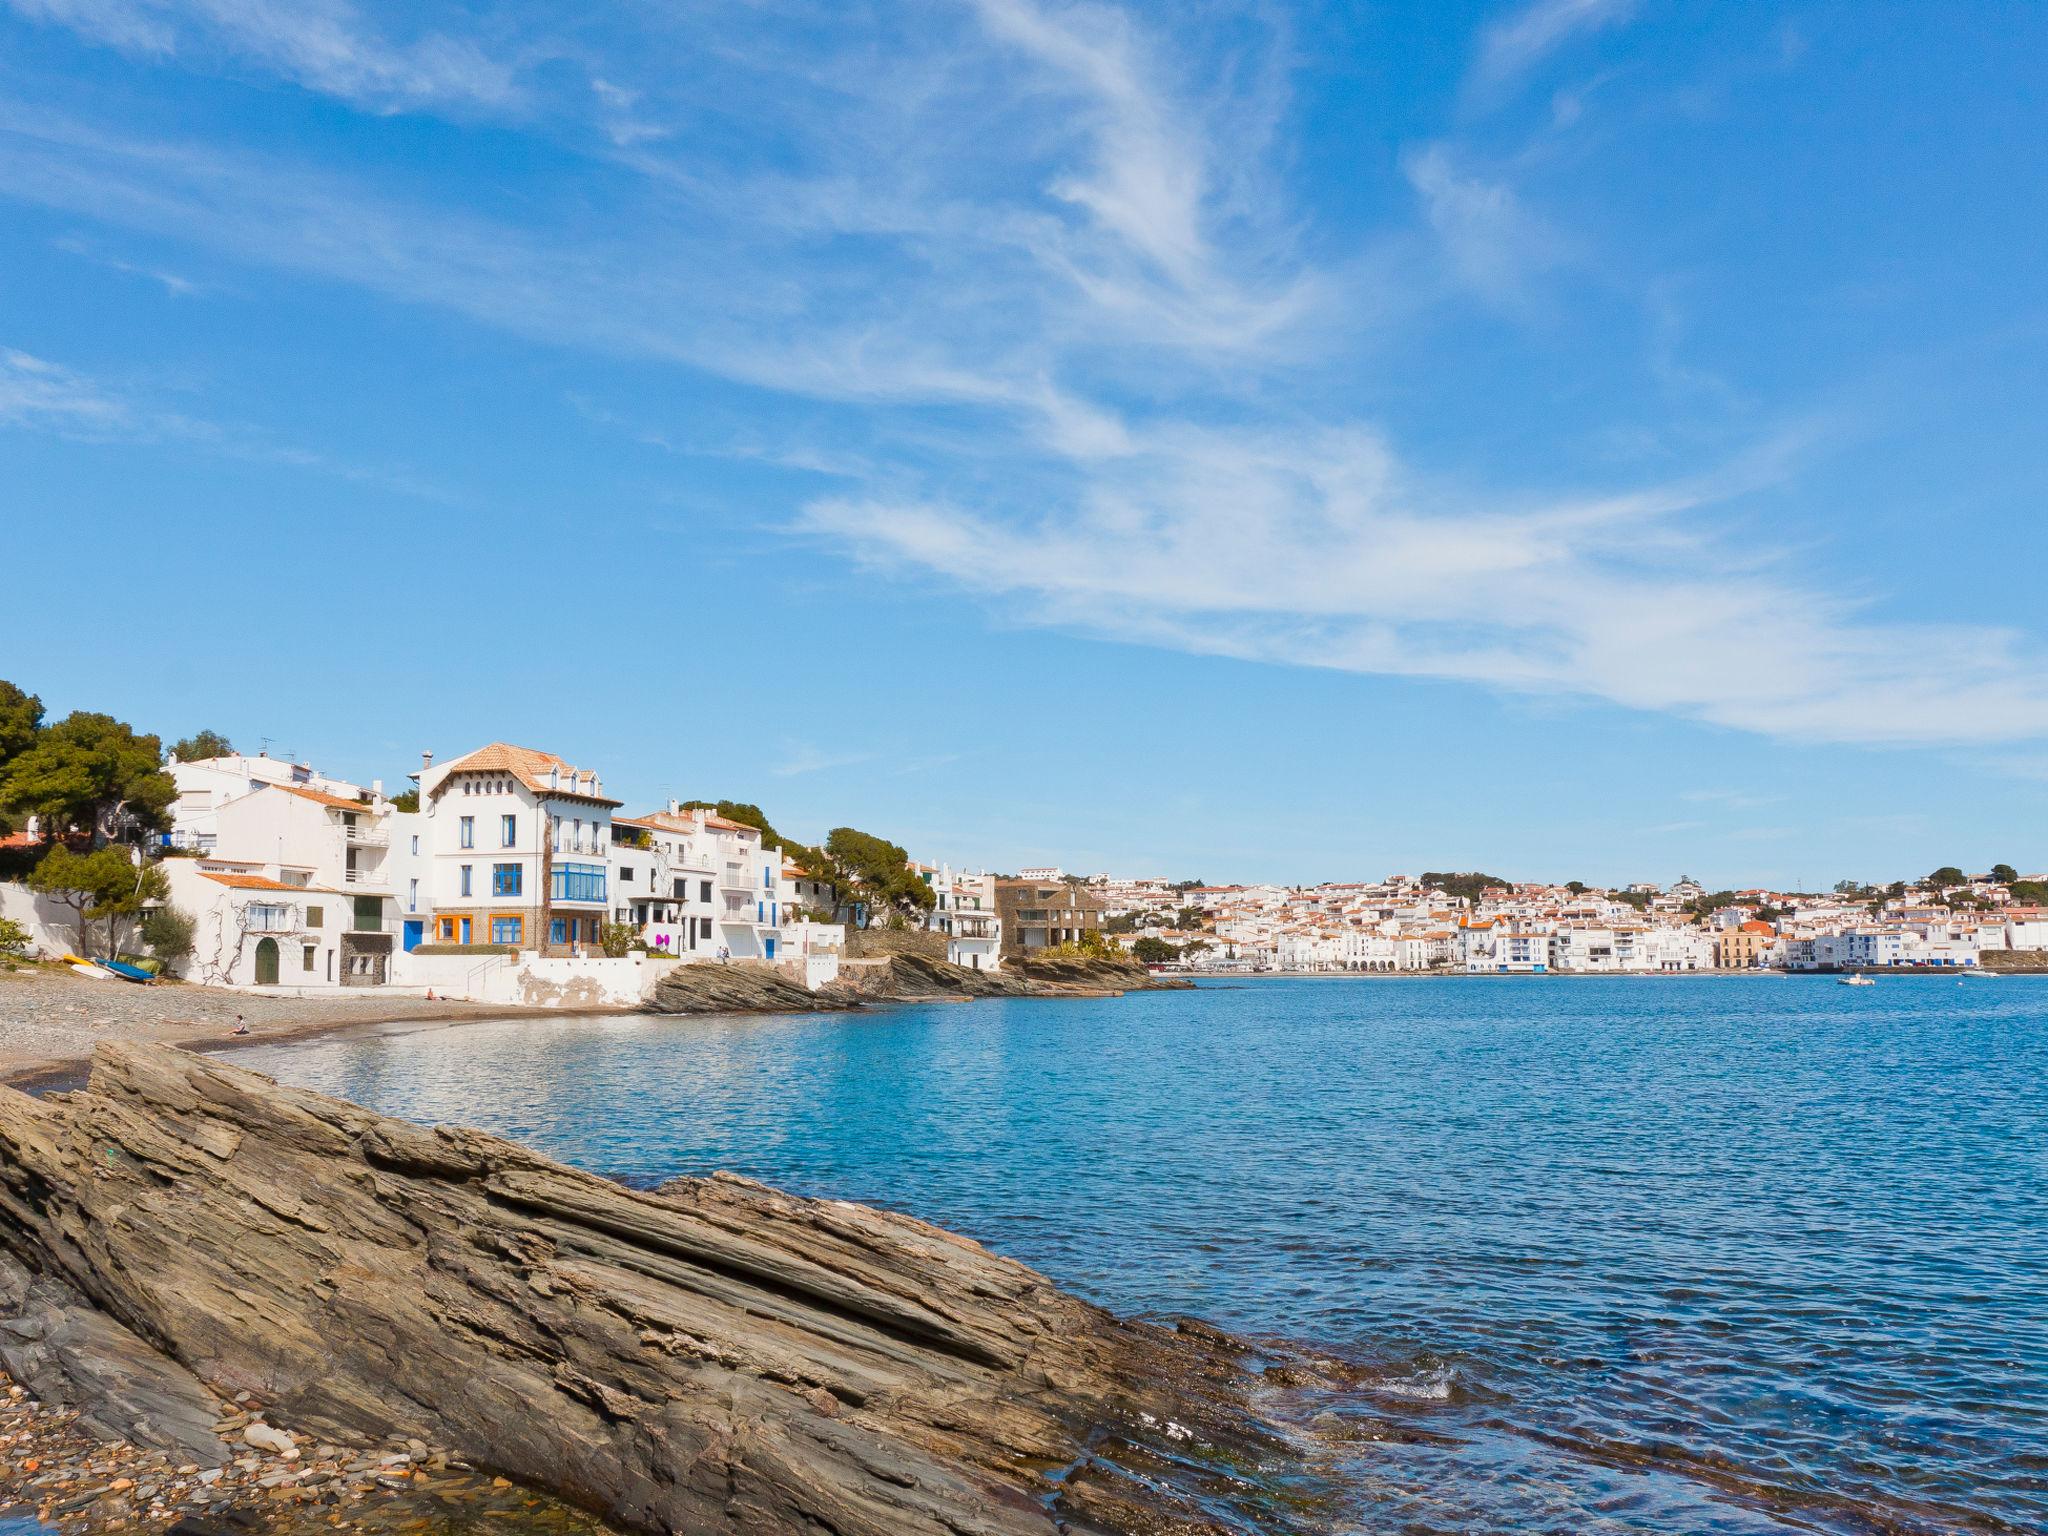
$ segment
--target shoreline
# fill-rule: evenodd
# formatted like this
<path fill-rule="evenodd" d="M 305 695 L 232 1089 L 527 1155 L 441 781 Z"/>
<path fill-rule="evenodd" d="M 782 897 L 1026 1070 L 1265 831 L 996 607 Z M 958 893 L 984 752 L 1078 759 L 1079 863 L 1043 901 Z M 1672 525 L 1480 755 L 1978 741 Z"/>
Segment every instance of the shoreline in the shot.
<path fill-rule="evenodd" d="M 16 1033 L 43 1036 L 35 1044 L 19 1045 L 0 1037 L 0 1085 L 39 1095 L 82 1085 L 95 1047 L 105 1041 L 151 1041 L 214 1056 L 257 1045 L 298 1043 L 333 1035 L 416 1024 L 444 1026 L 489 1020 L 633 1014 L 630 1008 L 537 1008 L 454 1000 L 375 996 L 274 996 L 180 983 L 172 986 L 99 991 L 117 984 L 44 972 L 0 976 L 0 1027 L 12 1023 Z M 246 1037 L 227 1033 L 237 1014 L 250 1026 Z"/>

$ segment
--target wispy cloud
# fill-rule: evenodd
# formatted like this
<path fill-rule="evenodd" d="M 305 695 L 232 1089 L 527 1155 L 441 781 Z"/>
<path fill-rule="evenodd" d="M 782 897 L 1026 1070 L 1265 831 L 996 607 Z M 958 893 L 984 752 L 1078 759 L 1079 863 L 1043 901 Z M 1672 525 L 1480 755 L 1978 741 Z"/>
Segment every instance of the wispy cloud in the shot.
<path fill-rule="evenodd" d="M 769 769 L 777 777 L 795 777 L 858 765 L 872 760 L 872 753 L 835 753 L 808 742 L 791 742 L 786 745 L 783 759 Z"/>
<path fill-rule="evenodd" d="M 92 242 L 75 235 L 60 238 L 52 243 L 56 248 L 114 272 L 145 279 L 160 286 L 173 297 L 186 297 L 198 294 L 201 290 L 198 283 L 180 274 L 160 267 L 137 263 L 97 248 Z"/>
<path fill-rule="evenodd" d="M 1419 197 L 1427 221 L 1446 256 L 1451 277 L 1489 302 L 1509 308 L 1521 308 L 1531 299 L 1531 279 L 1565 259 L 1566 241 L 1525 206 L 1510 182 L 1477 174 L 1461 164 L 1452 146 L 1438 142 L 1409 152 L 1403 159 L 1403 169 Z"/>
<path fill-rule="evenodd" d="M 348 463 L 321 452 L 278 441 L 252 429 L 226 426 L 140 399 L 132 392 L 22 351 L 0 346 L 0 429 L 33 431 L 84 442 L 179 443 L 239 461 L 283 466 L 431 500 L 450 501 L 448 492 L 405 472 Z"/>
<path fill-rule="evenodd" d="M 2048 677 L 2035 642 L 2013 629 L 1887 623 L 1854 596 L 1767 564 L 1710 528 L 1739 519 L 1743 496 L 1794 474 L 1798 457 L 1769 443 L 1754 461 L 1690 475 L 1607 474 L 1588 492 L 1441 486 L 1355 402 L 1393 382 L 1363 365 L 1317 373 L 1315 350 L 1385 300 L 1342 260 L 1322 264 L 1266 147 L 1285 105 L 1285 35 L 1266 37 L 1251 68 L 1207 57 L 1133 9 L 1082 0 L 980 0 L 902 20 L 863 15 L 864 46 L 777 33 L 782 7 L 725 8 L 714 44 L 692 25 L 655 25 L 608 49 L 574 35 L 521 46 L 589 66 L 565 122 L 522 124 L 585 156 L 604 197 L 439 199 L 424 182 L 306 164 L 284 153 L 120 132 L 26 103 L 0 108 L 0 192 L 98 222 L 206 246 L 221 258 L 337 281 L 559 346 L 683 367 L 846 413 L 862 450 L 813 460 L 858 484 L 804 509 L 799 528 L 862 561 L 944 582 L 1031 621 L 1189 651 L 1611 702 L 1784 737 L 1858 742 L 2015 742 L 2048 734 Z M 516 103 L 521 51 L 374 26 L 339 1 L 12 0 L 16 7 L 136 52 L 180 61 L 206 47 L 369 108 Z M 1416 148 L 1401 165 L 1434 242 L 1423 288 L 1463 287 L 1512 310 L 1574 249 L 1484 157 L 1452 141 Z M 1473 80 L 1505 85 L 1571 39 L 1629 16 L 1622 0 L 1544 0 L 1503 19 L 1480 39 Z M 12 420 L 94 422 L 90 383 L 15 367 Z M 682 453 L 713 440 L 653 429 L 585 402 L 585 413 Z M 794 745 L 785 775 L 834 765 L 816 747 Z"/>
<path fill-rule="evenodd" d="M 95 383 L 58 365 L 17 350 L 0 348 L 0 424 L 54 430 L 71 436 L 106 437 L 130 428 L 134 419 L 127 405 Z"/>
<path fill-rule="evenodd" d="M 1573 37 L 1626 21 L 1636 9 L 1636 0 L 1536 0 L 1487 28 L 1482 34 L 1472 76 L 1472 85 L 1481 92 L 1493 92 L 1531 69 Z"/>
<path fill-rule="evenodd" d="M 802 526 L 882 567 L 926 573 L 1019 605 L 1027 618 L 1117 639 L 1251 660 L 1480 684 L 1505 691 L 1576 696 L 1785 738 L 1891 744 L 2033 739 L 2048 734 L 2048 666 L 2019 632 L 1981 627 L 1881 624 L 1853 604 L 1748 565 L 1718 573 L 1715 541 L 1688 530 L 1685 515 L 1724 511 L 1756 481 L 1754 472 L 1514 508 L 1448 501 L 1408 473 L 1378 438 L 1360 430 L 1258 434 L 1180 431 L 1161 434 L 1115 464 L 1094 466 L 1075 500 L 1054 513 L 998 515 L 946 503 L 823 499 L 807 508 Z M 1758 665 L 1728 665 L 1729 636 Z"/>
<path fill-rule="evenodd" d="M 380 110 L 397 110 L 424 104 L 503 107 L 517 97 L 513 69 L 470 42 L 432 31 L 401 43 L 382 36 L 345 0 L 6 0 L 15 12 L 31 19 L 62 25 L 91 40 L 134 54 L 167 58 L 214 54 L 269 70 L 308 88 Z"/>

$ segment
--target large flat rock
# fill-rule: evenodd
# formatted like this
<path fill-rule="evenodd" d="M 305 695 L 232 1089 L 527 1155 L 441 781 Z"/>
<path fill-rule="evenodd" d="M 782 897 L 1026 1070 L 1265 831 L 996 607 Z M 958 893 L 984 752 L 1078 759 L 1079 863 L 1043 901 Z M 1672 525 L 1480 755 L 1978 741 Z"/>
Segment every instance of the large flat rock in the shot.
<path fill-rule="evenodd" d="M 472 1130 L 422 1128 L 165 1046 L 108 1045 L 97 1053 L 88 1090 L 41 1101 L 0 1089 L 0 1241 L 46 1285 L 91 1300 L 108 1322 L 218 1393 L 255 1392 L 278 1422 L 316 1434 L 414 1434 L 641 1531 L 783 1536 L 1050 1536 L 1050 1532 L 1287 1531 L 1288 1521 L 1260 1508 L 1244 1469 L 1291 1454 L 1250 1413 L 1236 1348 L 1213 1334 L 1125 1323 L 972 1243 L 912 1219 L 841 1203 L 797 1199 L 726 1175 L 636 1192 Z"/>

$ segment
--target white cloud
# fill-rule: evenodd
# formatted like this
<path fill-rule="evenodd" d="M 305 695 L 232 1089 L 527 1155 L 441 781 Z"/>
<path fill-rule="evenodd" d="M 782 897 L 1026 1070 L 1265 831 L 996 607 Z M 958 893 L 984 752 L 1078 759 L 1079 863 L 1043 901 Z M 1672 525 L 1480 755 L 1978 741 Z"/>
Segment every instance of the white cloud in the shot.
<path fill-rule="evenodd" d="M 1717 474 L 1584 497 L 1454 494 L 1434 485 L 1349 404 L 1365 371 L 1309 377 L 1291 348 L 1298 333 L 1339 331 L 1380 296 L 1298 257 L 1290 213 L 1261 163 L 1259 125 L 1276 115 L 1266 77 L 1242 91 L 1116 7 L 1035 0 L 976 0 L 973 27 L 928 41 L 910 26 L 887 59 L 754 49 L 735 31 L 698 55 L 606 59 L 579 97 L 607 196 L 533 209 L 527 223 L 279 157 L 112 133 L 30 107 L 0 107 L 0 191 L 72 213 L 457 313 L 548 344 L 687 366 L 846 412 L 856 450 L 828 456 L 860 489 L 810 505 L 802 526 L 861 559 L 942 579 L 1045 624 L 1207 653 L 1602 700 L 1779 736 L 1864 742 L 2026 741 L 2048 733 L 2048 677 L 2027 640 L 2004 630 L 1886 624 L 1816 581 L 1793 579 L 1698 533 L 1744 491 L 1786 473 L 1782 453 Z M 417 73 L 432 50 L 382 43 L 334 0 L 306 0 L 265 15 L 232 0 L 159 7 L 136 0 L 19 0 L 131 48 L 177 53 L 202 34 L 320 87 L 382 100 L 480 98 L 464 70 Z M 1512 308 L 1567 249 L 1502 181 L 1439 144 L 1403 162 L 1442 253 L 1440 276 Z M 1487 36 L 1480 70 L 1503 80 L 1625 5 L 1535 5 Z M 84 423 L 121 403 L 31 360 L 0 377 L 7 420 Z M 757 125 L 774 152 L 744 165 L 706 152 L 687 115 L 691 93 Z M 792 775 L 825 765 L 799 745 L 783 766 Z M 619 130 L 654 121 L 679 124 L 671 140 Z M 694 453 L 690 437 L 638 431 Z"/>
<path fill-rule="evenodd" d="M 116 433 L 131 425 L 131 414 L 126 404 L 88 379 L 55 364 L 17 350 L 0 348 L 0 424 L 54 430 L 70 435 L 97 437 Z"/>
<path fill-rule="evenodd" d="M 349 464 L 319 452 L 276 441 L 246 428 L 227 427 L 138 399 L 135 394 L 25 352 L 0 346 L 0 428 L 32 431 L 85 442 L 181 443 L 230 459 L 297 469 L 432 500 L 450 500 L 443 490 L 406 473 Z"/>
<path fill-rule="evenodd" d="M 1163 431 L 1118 463 L 1094 466 L 1078 499 L 1058 511 L 1020 518 L 935 502 L 821 498 L 805 511 L 803 527 L 881 566 L 923 572 L 1020 605 L 1025 617 L 1106 637 L 1251 660 L 1473 683 L 1513 692 L 1577 696 L 1790 739 L 1899 744 L 2033 739 L 2048 734 L 2048 669 L 2017 633 L 1980 627 L 1888 625 L 1783 576 L 1721 565 L 1714 547 L 1685 533 L 1679 515 L 1715 508 L 1753 482 L 1754 474 L 1509 511 L 1438 504 L 1364 431 L 1228 433 Z"/>
<path fill-rule="evenodd" d="M 1452 275 L 1466 287 L 1492 303 L 1515 309 L 1528 301 L 1531 277 L 1562 262 L 1566 244 L 1548 225 L 1527 210 L 1512 187 L 1504 181 L 1488 179 L 1462 168 L 1450 146 L 1438 143 L 1411 152 L 1403 157 L 1403 170 L 1422 201 L 1425 216 L 1448 261 Z"/>
<path fill-rule="evenodd" d="M 400 109 L 427 104 L 502 107 L 517 97 L 512 69 L 471 43 L 431 32 L 401 44 L 378 35 L 346 0 L 6 0 L 18 14 L 67 27 L 84 37 L 128 52 L 170 57 L 216 49 L 320 92 L 379 109 Z"/>
<path fill-rule="evenodd" d="M 1576 35 L 1624 22 L 1635 11 L 1635 0 L 1537 0 L 1488 28 L 1482 35 L 1472 81 L 1483 90 L 1494 89 L 1523 74 Z"/>

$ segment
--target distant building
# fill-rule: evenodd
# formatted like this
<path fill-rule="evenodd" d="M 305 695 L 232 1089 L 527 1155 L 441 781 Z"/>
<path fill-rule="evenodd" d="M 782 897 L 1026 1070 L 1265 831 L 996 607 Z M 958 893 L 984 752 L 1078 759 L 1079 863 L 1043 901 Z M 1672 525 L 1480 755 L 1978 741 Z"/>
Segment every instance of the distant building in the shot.
<path fill-rule="evenodd" d="M 1086 888 L 1063 881 L 1022 878 L 995 881 L 995 905 L 1000 924 L 1001 955 L 1006 958 L 1081 940 L 1083 933 L 1100 933 L 1104 908 L 1101 900 Z"/>

